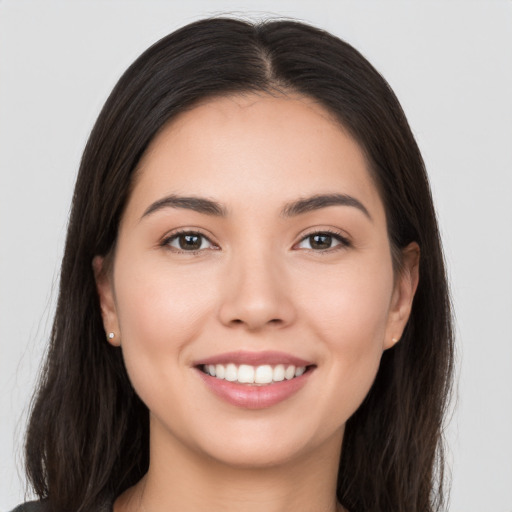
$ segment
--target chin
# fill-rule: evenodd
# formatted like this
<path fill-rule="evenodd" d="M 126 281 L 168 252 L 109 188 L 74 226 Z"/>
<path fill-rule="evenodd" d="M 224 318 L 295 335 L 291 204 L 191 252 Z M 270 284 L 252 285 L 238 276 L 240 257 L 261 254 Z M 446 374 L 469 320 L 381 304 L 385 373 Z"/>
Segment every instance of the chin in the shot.
<path fill-rule="evenodd" d="M 276 468 L 288 465 L 295 461 L 304 460 L 311 456 L 317 457 L 319 452 L 325 449 L 330 453 L 334 450 L 341 450 L 344 426 L 330 425 L 319 430 L 313 422 L 309 423 L 298 415 L 294 415 L 294 421 L 257 421 L 233 423 L 229 427 L 212 425 L 210 432 L 211 436 L 197 436 L 196 440 L 202 437 L 202 442 L 195 447 L 197 453 L 204 455 L 220 464 L 240 469 L 261 469 Z"/>

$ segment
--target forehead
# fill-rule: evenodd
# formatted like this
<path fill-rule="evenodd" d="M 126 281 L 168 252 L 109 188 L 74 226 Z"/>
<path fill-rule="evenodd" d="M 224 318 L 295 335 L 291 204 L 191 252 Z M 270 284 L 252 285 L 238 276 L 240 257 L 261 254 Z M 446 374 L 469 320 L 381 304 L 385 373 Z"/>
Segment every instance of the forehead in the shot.
<path fill-rule="evenodd" d="M 246 210 L 253 204 L 281 205 L 284 200 L 317 193 L 341 193 L 353 195 L 369 203 L 368 209 L 382 210 L 382 203 L 368 168 L 365 156 L 358 144 L 331 114 L 311 98 L 296 95 L 276 96 L 252 93 L 209 99 L 178 115 L 163 128 L 152 141 L 138 167 L 133 195 L 151 202 L 166 194 L 183 193 L 212 196 L 227 203 L 241 206 Z"/>

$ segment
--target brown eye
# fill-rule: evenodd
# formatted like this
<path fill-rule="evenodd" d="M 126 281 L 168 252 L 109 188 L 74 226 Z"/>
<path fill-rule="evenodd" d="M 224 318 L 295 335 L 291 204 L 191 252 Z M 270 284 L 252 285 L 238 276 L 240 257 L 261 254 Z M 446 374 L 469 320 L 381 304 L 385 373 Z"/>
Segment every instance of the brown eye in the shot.
<path fill-rule="evenodd" d="M 323 234 L 316 234 L 309 237 L 311 240 L 311 247 L 314 249 L 327 249 L 331 247 L 332 243 L 332 237 L 331 235 Z"/>
<path fill-rule="evenodd" d="M 305 242 L 309 241 L 309 247 L 302 246 L 302 248 L 310 249 L 319 252 L 331 249 L 346 247 L 350 245 L 348 240 L 340 234 L 327 231 L 328 232 L 318 232 L 310 234 L 303 238 L 299 245 L 299 248 Z"/>
<path fill-rule="evenodd" d="M 179 235 L 178 238 L 180 248 L 185 250 L 189 249 L 193 250 L 197 250 L 201 248 L 202 242 L 201 237 L 197 235 Z"/>
<path fill-rule="evenodd" d="M 209 244 L 213 245 L 205 236 L 198 232 L 184 231 L 182 232 L 176 233 L 164 240 L 162 245 L 170 247 L 178 252 L 194 252 L 207 249 Z"/>

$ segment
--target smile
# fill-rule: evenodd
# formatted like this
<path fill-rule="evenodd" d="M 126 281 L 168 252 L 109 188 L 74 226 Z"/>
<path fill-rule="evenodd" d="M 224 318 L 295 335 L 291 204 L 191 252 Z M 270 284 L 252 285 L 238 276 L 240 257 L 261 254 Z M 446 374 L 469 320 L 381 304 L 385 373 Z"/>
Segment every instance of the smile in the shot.
<path fill-rule="evenodd" d="M 215 364 L 203 365 L 201 369 L 205 373 L 217 379 L 224 380 L 241 384 L 258 385 L 266 385 L 287 380 L 291 380 L 304 374 L 306 370 L 306 366 L 297 366 L 289 364 L 279 364 L 272 366 L 267 364 L 263 365 L 255 366 L 244 364 L 227 363 L 229 364 Z"/>
<path fill-rule="evenodd" d="M 260 352 L 242 351 L 237 351 L 215 355 L 201 360 L 196 360 L 192 365 L 208 390 L 223 401 L 233 406 L 244 409 L 264 409 L 275 406 L 290 399 L 306 386 L 317 367 L 316 363 L 283 352 L 269 351 Z"/>

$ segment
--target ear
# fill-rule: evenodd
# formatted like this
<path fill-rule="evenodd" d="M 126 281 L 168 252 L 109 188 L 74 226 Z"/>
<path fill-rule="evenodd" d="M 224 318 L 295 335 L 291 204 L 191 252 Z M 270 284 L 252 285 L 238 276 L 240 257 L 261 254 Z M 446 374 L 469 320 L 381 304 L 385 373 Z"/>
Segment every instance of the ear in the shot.
<path fill-rule="evenodd" d="M 105 258 L 100 256 L 95 256 L 92 263 L 95 278 L 96 286 L 99 298 L 103 323 L 106 334 L 107 341 L 114 346 L 120 346 L 121 339 L 116 309 L 114 292 L 111 273 L 106 269 Z"/>
<path fill-rule="evenodd" d="M 384 345 L 384 349 L 390 348 L 399 341 L 405 328 L 411 312 L 414 297 L 419 281 L 419 272 L 420 248 L 416 242 L 412 242 L 402 250 L 402 263 L 400 271 L 396 278 L 388 319 L 388 323 Z"/>

